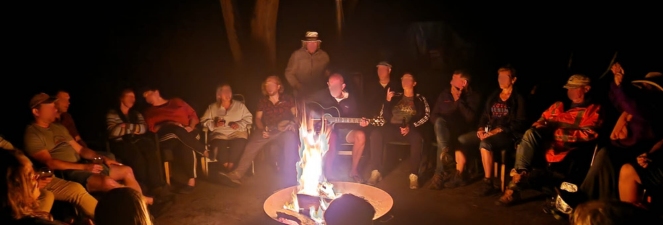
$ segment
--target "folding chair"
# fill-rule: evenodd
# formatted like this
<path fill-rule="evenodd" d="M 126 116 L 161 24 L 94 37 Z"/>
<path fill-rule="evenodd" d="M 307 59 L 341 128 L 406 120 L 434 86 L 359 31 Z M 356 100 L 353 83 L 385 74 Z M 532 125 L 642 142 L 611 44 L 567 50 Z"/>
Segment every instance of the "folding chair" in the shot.
<path fill-rule="evenodd" d="M 214 153 L 215 158 L 213 159 L 204 157 L 203 156 L 201 160 L 201 164 L 203 172 L 206 176 L 209 176 L 209 163 L 216 162 L 218 162 L 217 161 L 216 157 L 219 150 L 220 149 L 211 149 Z M 202 128 L 204 135 L 204 142 L 206 150 L 210 150 L 211 145 L 210 147 L 209 138 L 210 132 L 208 128 L 204 126 Z M 239 101 L 245 104 L 245 97 L 241 94 L 233 94 L 233 100 Z M 255 175 L 255 164 L 253 160 L 251 163 L 251 175 Z M 247 130 L 249 137 L 251 134 L 252 128 L 253 128 L 251 124 L 247 125 Z"/>

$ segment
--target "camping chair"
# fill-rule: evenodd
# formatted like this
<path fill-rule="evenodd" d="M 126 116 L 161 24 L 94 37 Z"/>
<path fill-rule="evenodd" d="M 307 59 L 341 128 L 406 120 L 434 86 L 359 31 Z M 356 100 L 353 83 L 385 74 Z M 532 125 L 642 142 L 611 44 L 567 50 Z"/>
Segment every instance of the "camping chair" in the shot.
<path fill-rule="evenodd" d="M 213 154 L 214 158 L 210 158 L 202 157 L 201 161 L 202 163 L 201 164 L 203 172 L 206 176 L 209 176 L 209 163 L 213 163 L 217 161 L 216 157 L 219 150 L 220 149 L 212 149 Z M 204 143 L 207 151 L 211 147 L 209 142 L 209 138 L 210 132 L 208 128 L 204 126 L 202 128 L 204 135 Z M 239 101 L 245 104 L 245 97 L 241 94 L 233 94 L 233 100 Z M 251 163 L 251 175 L 255 175 L 255 164 L 253 160 Z M 247 130 L 249 137 L 251 134 L 252 128 L 253 128 L 251 124 L 247 125 Z"/>
<path fill-rule="evenodd" d="M 154 132 L 155 138 L 155 146 L 156 144 L 157 154 L 158 160 L 164 163 L 163 169 L 163 173 L 165 176 L 165 180 L 169 186 L 170 184 L 171 186 L 171 179 L 172 175 L 170 169 L 170 162 L 174 161 L 173 149 L 166 148 L 162 149 L 160 145 L 160 138 L 158 134 Z M 197 162 L 197 160 L 195 160 L 197 157 L 196 153 L 193 151 L 191 151 L 194 157 L 194 172 L 194 176 L 196 176 Z M 203 156 L 200 161 L 203 162 L 206 158 Z M 195 138 L 199 139 L 201 135 L 199 135 Z"/>

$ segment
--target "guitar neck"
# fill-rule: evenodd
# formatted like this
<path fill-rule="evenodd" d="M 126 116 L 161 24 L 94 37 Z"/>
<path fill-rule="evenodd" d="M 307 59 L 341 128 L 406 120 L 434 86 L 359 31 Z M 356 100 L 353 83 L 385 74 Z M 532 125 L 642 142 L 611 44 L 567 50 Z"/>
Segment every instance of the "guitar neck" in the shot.
<path fill-rule="evenodd" d="M 328 118 L 327 121 L 333 123 L 360 123 L 362 119 L 363 118 L 357 118 L 339 117 L 331 117 L 333 118 Z"/>

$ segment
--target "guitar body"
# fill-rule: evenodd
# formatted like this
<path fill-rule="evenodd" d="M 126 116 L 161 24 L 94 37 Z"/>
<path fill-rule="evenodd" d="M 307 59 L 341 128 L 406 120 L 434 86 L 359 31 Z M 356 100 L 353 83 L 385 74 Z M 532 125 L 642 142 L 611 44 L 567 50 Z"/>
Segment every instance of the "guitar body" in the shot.
<path fill-rule="evenodd" d="M 314 121 L 314 128 L 316 132 L 319 132 L 324 122 L 326 126 L 333 127 L 334 124 L 341 123 L 346 123 L 359 124 L 362 120 L 362 118 L 352 118 L 342 117 L 339 109 L 335 107 L 324 107 L 319 103 L 310 101 L 305 104 L 306 108 L 307 118 Z M 377 126 L 383 126 L 385 122 L 384 118 L 380 117 L 370 119 L 366 119 L 370 125 Z"/>

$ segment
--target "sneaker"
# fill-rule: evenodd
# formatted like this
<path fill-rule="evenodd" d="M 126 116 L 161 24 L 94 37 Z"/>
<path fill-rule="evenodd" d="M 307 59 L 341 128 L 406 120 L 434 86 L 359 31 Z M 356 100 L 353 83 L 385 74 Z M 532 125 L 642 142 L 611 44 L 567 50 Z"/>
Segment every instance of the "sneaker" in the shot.
<path fill-rule="evenodd" d="M 454 188 L 464 186 L 466 185 L 466 182 L 462 172 L 456 171 L 453 175 L 453 176 L 449 181 L 444 183 L 445 188 Z"/>
<path fill-rule="evenodd" d="M 369 179 L 367 182 L 368 185 L 375 186 L 378 182 L 382 180 L 382 178 L 380 172 L 377 170 L 373 170 Z"/>
<path fill-rule="evenodd" d="M 443 189 L 443 175 L 440 173 L 435 173 L 430 184 L 429 189 L 434 190 L 439 190 Z"/>
<path fill-rule="evenodd" d="M 219 171 L 219 176 L 218 176 L 221 183 L 221 184 L 232 187 L 237 187 L 241 186 L 240 176 L 235 172 L 226 173 L 220 172 Z"/>
<path fill-rule="evenodd" d="M 418 183 L 418 176 L 414 174 L 410 174 L 409 177 L 409 185 L 410 189 L 417 189 L 419 184 Z"/>
<path fill-rule="evenodd" d="M 491 195 L 496 194 L 498 193 L 498 189 L 495 188 L 491 178 L 484 178 L 482 183 L 478 190 L 475 193 L 479 196 L 487 196 Z"/>

